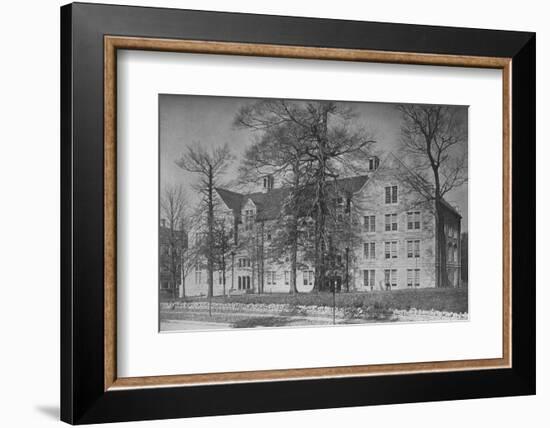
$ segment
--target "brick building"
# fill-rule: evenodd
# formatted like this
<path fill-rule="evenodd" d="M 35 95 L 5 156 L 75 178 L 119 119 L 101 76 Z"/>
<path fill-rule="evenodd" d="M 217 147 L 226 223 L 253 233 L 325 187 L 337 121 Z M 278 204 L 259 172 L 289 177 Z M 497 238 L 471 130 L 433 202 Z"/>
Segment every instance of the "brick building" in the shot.
<path fill-rule="evenodd" d="M 159 227 L 159 285 L 161 296 L 171 298 L 180 296 L 180 290 L 182 282 L 181 267 L 181 263 L 182 251 L 186 250 L 188 246 L 187 237 L 187 233 L 180 228 L 176 229 L 172 229 L 168 227 L 168 223 L 165 219 L 161 219 Z"/>
<path fill-rule="evenodd" d="M 338 288 L 353 291 L 365 291 L 437 286 L 436 271 L 438 261 L 436 255 L 436 219 L 433 201 L 428 201 L 412 189 L 407 178 L 414 174 L 392 153 L 381 162 L 376 158 L 369 159 L 367 175 L 339 179 L 335 181 L 336 196 L 334 201 L 338 218 L 345 222 L 346 216 L 353 216 L 354 234 L 352 244 L 335 256 L 341 269 L 335 276 Z M 233 248 L 228 256 L 225 272 L 216 271 L 214 275 L 214 294 L 219 295 L 225 290 L 229 293 L 264 293 L 289 292 L 291 277 L 289 257 L 272 257 L 271 252 L 277 221 L 290 192 L 286 187 L 277 187 L 274 178 L 270 176 L 262 178 L 259 191 L 245 194 L 217 188 L 217 218 L 222 219 L 231 231 Z M 448 286 L 461 287 L 461 239 L 461 216 L 455 208 L 444 201 L 445 231 L 446 235 Z M 305 258 L 305 253 L 301 250 L 298 254 L 297 288 L 300 293 L 313 290 L 315 274 L 312 263 Z M 204 263 L 197 263 L 186 280 L 186 288 L 189 295 L 206 295 L 208 276 Z"/>

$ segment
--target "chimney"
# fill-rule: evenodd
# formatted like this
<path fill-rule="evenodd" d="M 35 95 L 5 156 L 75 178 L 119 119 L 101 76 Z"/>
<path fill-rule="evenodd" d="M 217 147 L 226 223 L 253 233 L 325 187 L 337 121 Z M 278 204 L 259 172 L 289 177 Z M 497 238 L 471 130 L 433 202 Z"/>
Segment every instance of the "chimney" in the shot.
<path fill-rule="evenodd" d="M 266 193 L 273 189 L 274 185 L 274 177 L 271 175 L 267 175 L 262 178 L 263 184 L 263 189 L 264 193 Z"/>
<path fill-rule="evenodd" d="M 369 171 L 373 171 L 377 169 L 379 165 L 380 160 L 379 159 L 377 156 L 373 156 L 368 159 L 368 169 Z"/>

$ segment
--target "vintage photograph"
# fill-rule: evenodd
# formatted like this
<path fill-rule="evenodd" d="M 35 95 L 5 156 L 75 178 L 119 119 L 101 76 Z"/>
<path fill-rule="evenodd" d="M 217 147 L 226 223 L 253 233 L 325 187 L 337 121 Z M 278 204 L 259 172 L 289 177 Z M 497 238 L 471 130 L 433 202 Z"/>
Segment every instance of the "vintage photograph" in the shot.
<path fill-rule="evenodd" d="M 161 332 L 402 322 L 452 322 L 468 320 L 468 106 L 436 105 L 159 94 L 159 328 Z"/>

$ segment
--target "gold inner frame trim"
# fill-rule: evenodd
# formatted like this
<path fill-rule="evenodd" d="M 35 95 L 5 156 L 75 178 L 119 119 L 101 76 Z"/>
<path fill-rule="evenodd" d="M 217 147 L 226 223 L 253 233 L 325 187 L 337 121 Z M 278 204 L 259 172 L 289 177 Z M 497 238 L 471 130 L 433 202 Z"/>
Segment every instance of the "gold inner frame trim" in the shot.
<path fill-rule="evenodd" d="M 262 44 L 106 36 L 104 40 L 104 390 L 134 388 L 175 386 L 188 386 L 210 384 L 292 380 L 319 378 L 358 377 L 362 376 L 506 368 L 511 367 L 511 273 L 511 221 L 512 217 L 511 192 L 512 186 L 511 151 L 511 58 L 506 58 L 412 53 Z M 449 66 L 502 69 L 503 87 L 503 313 L 502 329 L 503 339 L 502 358 L 393 364 L 365 365 L 317 368 L 286 369 L 253 371 L 117 378 L 116 355 L 117 330 L 116 317 L 116 182 L 116 123 L 117 49 L 158 51 L 188 53 L 272 57 L 405 64 Z"/>

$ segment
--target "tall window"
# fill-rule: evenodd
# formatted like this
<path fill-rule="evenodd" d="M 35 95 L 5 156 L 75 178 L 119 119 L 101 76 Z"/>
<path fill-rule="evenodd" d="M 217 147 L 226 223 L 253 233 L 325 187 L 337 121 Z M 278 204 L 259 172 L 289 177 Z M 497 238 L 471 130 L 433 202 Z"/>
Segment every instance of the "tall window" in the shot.
<path fill-rule="evenodd" d="M 244 222 L 245 230 L 252 230 L 254 221 L 254 212 L 251 208 L 250 210 L 245 210 L 245 215 Z"/>
<path fill-rule="evenodd" d="M 398 214 L 386 214 L 385 217 L 385 231 L 398 231 L 397 215 Z"/>
<path fill-rule="evenodd" d="M 375 283 L 375 270 L 363 270 L 364 278 L 364 287 L 370 287 L 372 291 L 374 287 Z"/>
<path fill-rule="evenodd" d="M 376 257 L 375 242 L 367 242 L 365 243 L 364 244 L 364 258 L 367 259 L 375 259 Z"/>
<path fill-rule="evenodd" d="M 285 271 L 284 273 L 284 277 L 285 285 L 289 285 L 290 283 L 290 273 L 289 271 Z"/>
<path fill-rule="evenodd" d="M 389 186 L 385 187 L 385 203 L 388 204 L 393 204 L 397 203 L 398 199 L 397 194 L 398 190 L 398 186 Z"/>
<path fill-rule="evenodd" d="M 420 269 L 407 269 L 407 286 L 410 287 L 419 287 L 420 285 Z"/>
<path fill-rule="evenodd" d="M 407 257 L 410 258 L 419 258 L 420 256 L 420 240 L 408 240 L 407 243 Z"/>
<path fill-rule="evenodd" d="M 303 271 L 303 282 L 304 286 L 314 285 L 313 284 L 313 277 L 314 279 L 313 271 Z"/>
<path fill-rule="evenodd" d="M 385 269 L 384 272 L 384 280 L 386 288 L 395 287 L 397 286 L 397 282 L 398 278 L 397 273 L 397 269 Z"/>
<path fill-rule="evenodd" d="M 419 230 L 420 228 L 421 223 L 420 216 L 420 211 L 413 211 L 411 212 L 407 212 L 407 229 L 410 230 Z"/>
<path fill-rule="evenodd" d="M 250 289 L 251 287 L 251 285 L 250 276 L 239 276 L 238 279 L 238 288 L 239 290 L 244 289 Z"/>
<path fill-rule="evenodd" d="M 366 232 L 376 232 L 375 217 L 374 215 L 369 215 L 371 216 L 365 216 L 363 217 L 364 221 L 364 224 L 363 225 Z"/>
<path fill-rule="evenodd" d="M 266 274 L 266 281 L 267 285 L 275 285 L 276 281 L 275 272 L 273 271 L 267 271 Z"/>
<path fill-rule="evenodd" d="M 388 259 L 393 258 L 397 258 L 398 256 L 398 242 L 396 241 L 386 241 L 384 244 L 384 248 L 385 258 Z"/>

